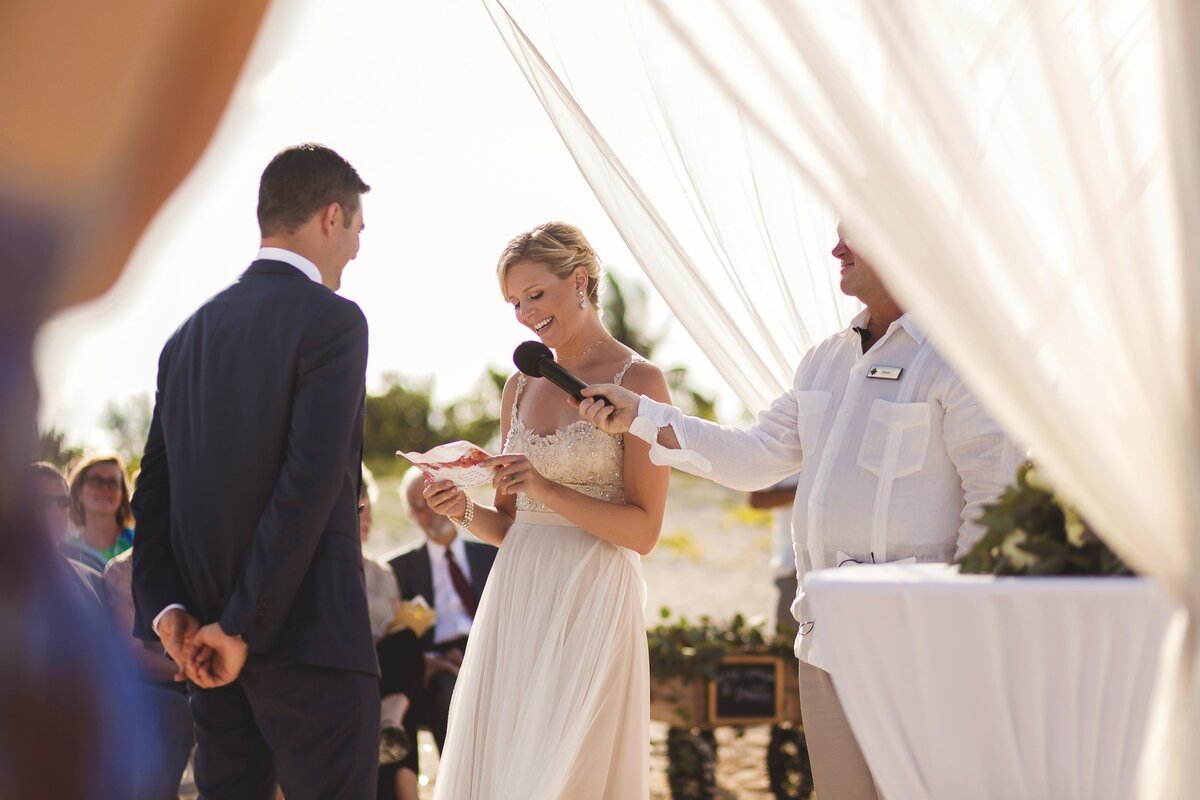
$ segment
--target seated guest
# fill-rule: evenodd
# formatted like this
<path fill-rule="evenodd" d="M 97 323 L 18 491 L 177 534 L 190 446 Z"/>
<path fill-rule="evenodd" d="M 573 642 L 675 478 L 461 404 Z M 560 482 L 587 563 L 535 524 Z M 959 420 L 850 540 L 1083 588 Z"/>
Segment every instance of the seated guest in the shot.
<path fill-rule="evenodd" d="M 33 502 L 43 533 L 48 536 L 55 547 L 65 549 L 70 530 L 69 509 L 70 502 L 67 481 L 55 466 L 46 462 L 38 462 L 30 465 L 29 472 Z M 98 570 L 70 557 L 70 552 L 64 552 L 67 564 L 73 571 L 86 597 L 87 602 L 102 606 L 106 603 L 102 575 Z"/>
<path fill-rule="evenodd" d="M 134 796 L 140 800 L 153 800 L 177 797 L 182 774 L 192 748 L 192 723 L 184 684 L 174 682 L 175 669 L 161 650 L 155 653 L 145 649 L 132 637 L 133 607 L 130 586 L 132 551 L 127 551 L 109 563 L 103 575 L 91 567 L 64 556 L 61 560 L 73 570 L 87 609 L 93 613 L 87 618 L 92 629 L 103 629 L 115 639 L 123 639 L 141 680 L 129 682 L 124 699 L 137 698 L 138 724 L 131 733 L 138 743 L 128 749 L 127 755 L 136 760 Z M 62 546 L 69 533 L 68 507 L 70 503 L 67 482 L 53 465 L 39 461 L 30 467 L 32 494 L 42 530 L 55 546 Z"/>
<path fill-rule="evenodd" d="M 0 700 L 0 736 L 6 743 L 0 754 L 0 798 L 64 797 L 145 798 L 134 791 L 133 745 L 144 722 L 143 708 L 124 653 L 117 645 L 108 614 L 102 576 L 97 570 L 66 557 L 59 549 L 69 532 L 67 482 L 55 466 L 40 461 L 28 466 L 16 496 L 25 506 L 17 510 L 23 536 L 13 536 L 5 551 L 5 564 L 13 570 L 3 583 L 6 613 L 12 618 L 5 629 L 16 634 L 19 648 L 10 637 L 3 641 L 21 667 L 5 674 L 18 679 L 17 689 L 7 684 L 8 694 Z"/>
<path fill-rule="evenodd" d="M 130 490 L 123 461 L 116 454 L 104 454 L 90 457 L 79 464 L 72 473 L 69 484 L 69 516 L 75 530 L 64 545 L 64 551 L 69 557 L 102 572 L 109 559 L 131 548 L 134 540 L 133 517 L 130 505 Z"/>
<path fill-rule="evenodd" d="M 363 553 L 363 562 L 370 620 L 380 666 L 381 723 L 380 762 L 377 796 L 384 799 L 418 800 L 418 765 L 416 747 L 405 729 L 404 721 L 411 707 L 411 698 L 422 691 L 425 675 L 422 647 L 411 629 L 391 630 L 401 603 L 401 595 L 395 575 L 389 567 Z M 359 499 L 360 540 L 365 545 L 371 530 L 373 505 L 377 497 L 377 489 L 371 471 L 364 466 Z"/>
<path fill-rule="evenodd" d="M 132 550 L 127 550 L 110 560 L 103 573 L 108 606 L 115 621 L 118 634 L 130 648 L 138 675 L 147 722 L 144 739 L 145 745 L 141 750 L 145 757 L 140 758 L 136 777 L 140 798 L 175 798 L 194 743 L 193 722 L 190 711 L 186 684 L 175 680 L 177 668 L 166 656 L 161 647 L 151 648 L 132 635 L 135 615 L 132 593 Z"/>
<path fill-rule="evenodd" d="M 444 745 L 450 701 L 475 611 L 497 552 L 495 547 L 460 537 L 454 524 L 429 508 L 422 493 L 424 486 L 423 475 L 414 468 L 405 474 L 401 489 L 409 514 L 424 534 L 425 541 L 401 552 L 389 560 L 405 598 L 423 597 L 437 613 L 436 624 L 422 636 L 421 643 L 426 655 L 426 689 L 413 699 L 409 730 L 415 729 L 412 722 L 429 727 L 440 750 Z"/>

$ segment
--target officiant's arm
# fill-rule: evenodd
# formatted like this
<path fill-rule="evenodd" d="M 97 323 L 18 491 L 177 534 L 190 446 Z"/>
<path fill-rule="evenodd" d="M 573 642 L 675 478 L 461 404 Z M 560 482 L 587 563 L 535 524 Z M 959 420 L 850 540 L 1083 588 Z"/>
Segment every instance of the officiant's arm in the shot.
<path fill-rule="evenodd" d="M 523 493 L 596 537 L 643 554 L 649 553 L 659 539 L 665 506 L 669 469 L 651 464 L 648 454 L 649 446 L 633 437 L 625 437 L 623 458 L 624 502 L 610 502 L 592 497 L 543 477 L 523 453 L 505 454 L 490 461 L 497 467 L 494 482 L 501 502 L 512 502 L 517 494 Z M 645 363 L 635 365 L 626 375 L 625 383 L 634 391 L 669 403 L 669 396 L 665 379 L 657 367 Z"/>
<path fill-rule="evenodd" d="M 759 490 L 775 484 L 801 470 L 803 456 L 798 427 L 802 400 L 810 396 L 816 402 L 823 393 L 803 391 L 801 379 L 814 358 L 811 350 L 800 364 L 794 386 L 775 399 L 770 406 L 759 414 L 756 424 L 748 429 L 733 428 L 683 414 L 680 409 L 632 389 L 608 384 L 595 384 L 582 390 L 588 398 L 578 405 L 580 416 L 610 434 L 629 433 L 627 441 L 637 438 L 649 444 L 649 459 L 655 464 L 673 467 L 741 491 Z M 605 397 L 607 405 L 589 398 Z"/>

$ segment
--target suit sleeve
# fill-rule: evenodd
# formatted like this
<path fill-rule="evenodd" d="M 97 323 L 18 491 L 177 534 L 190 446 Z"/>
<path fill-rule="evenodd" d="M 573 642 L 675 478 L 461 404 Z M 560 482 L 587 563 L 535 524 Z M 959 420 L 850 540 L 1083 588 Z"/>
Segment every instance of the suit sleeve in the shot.
<path fill-rule="evenodd" d="M 133 635 L 143 640 L 154 641 L 157 637 L 152 628 L 153 619 L 168 605 L 179 604 L 187 608 L 189 600 L 171 541 L 171 499 L 168 463 L 161 422 L 161 388 L 168 361 L 169 342 L 160 359 L 158 380 L 159 386 L 132 504 L 132 508 L 136 521 L 136 545 L 133 549 L 132 588 L 135 610 Z"/>
<path fill-rule="evenodd" d="M 256 528 L 248 561 L 232 596 L 218 621 L 223 631 L 245 637 L 253 654 L 270 650 L 307 574 L 341 489 L 364 400 L 367 351 L 367 323 L 356 304 L 340 300 L 306 333 L 298 354 L 285 460 L 269 503 Z M 354 520 L 348 518 L 345 534 L 358 539 Z"/>

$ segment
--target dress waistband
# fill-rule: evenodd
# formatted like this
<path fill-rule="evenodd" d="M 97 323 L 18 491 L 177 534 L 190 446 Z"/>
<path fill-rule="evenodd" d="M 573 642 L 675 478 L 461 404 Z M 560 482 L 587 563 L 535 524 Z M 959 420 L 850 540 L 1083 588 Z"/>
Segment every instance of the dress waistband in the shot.
<path fill-rule="evenodd" d="M 518 510 L 516 513 L 515 521 L 519 523 L 568 527 L 579 527 L 561 515 L 551 512 L 541 512 Z"/>

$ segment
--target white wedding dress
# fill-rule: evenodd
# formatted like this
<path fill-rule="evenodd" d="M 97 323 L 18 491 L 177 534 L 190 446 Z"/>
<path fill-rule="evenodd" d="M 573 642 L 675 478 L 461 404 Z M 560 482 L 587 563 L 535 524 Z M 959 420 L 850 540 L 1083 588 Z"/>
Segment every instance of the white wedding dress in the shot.
<path fill-rule="evenodd" d="M 635 800 L 648 797 L 649 668 L 644 617 L 645 590 L 639 554 L 600 539 L 518 494 L 516 520 L 505 536 L 481 599 L 451 705 L 446 743 L 436 779 L 435 800 Z M 595 498 L 623 502 L 623 439 L 605 434 L 583 420 L 545 437 L 528 429 L 518 415 L 518 403 L 527 378 L 519 376 L 504 452 L 524 452 L 542 475 Z M 614 379 L 618 384 L 632 361 Z"/>

